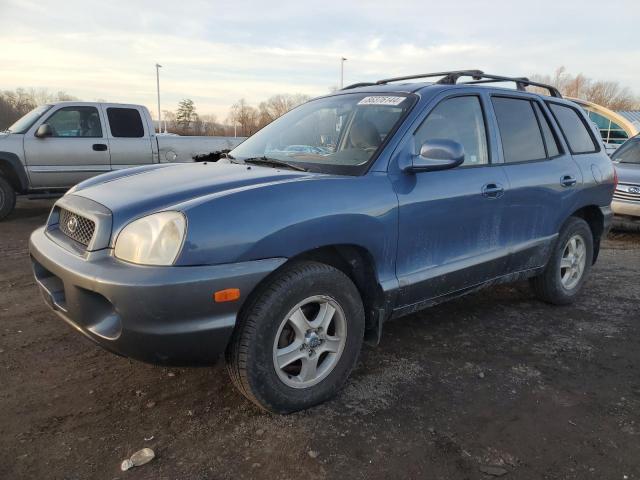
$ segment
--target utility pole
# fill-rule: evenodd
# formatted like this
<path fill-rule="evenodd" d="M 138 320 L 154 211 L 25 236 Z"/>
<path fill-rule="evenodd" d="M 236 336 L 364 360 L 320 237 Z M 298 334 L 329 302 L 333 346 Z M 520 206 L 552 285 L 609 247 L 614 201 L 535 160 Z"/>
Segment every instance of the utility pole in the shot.
<path fill-rule="evenodd" d="M 162 126 L 161 122 L 162 122 L 161 116 L 160 97 L 159 76 L 159 68 L 162 68 L 162 65 L 156 63 L 155 68 L 156 66 L 157 82 L 157 92 L 158 114 L 158 133 L 162 133 Z"/>
<path fill-rule="evenodd" d="M 341 71 L 340 84 L 340 88 L 341 90 L 344 86 L 344 62 L 348 59 L 344 57 L 341 57 Z"/>

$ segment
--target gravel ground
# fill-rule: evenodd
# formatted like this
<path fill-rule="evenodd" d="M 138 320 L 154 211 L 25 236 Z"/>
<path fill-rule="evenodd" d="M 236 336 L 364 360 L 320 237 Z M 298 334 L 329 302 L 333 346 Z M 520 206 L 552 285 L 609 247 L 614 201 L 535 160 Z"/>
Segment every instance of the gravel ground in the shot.
<path fill-rule="evenodd" d="M 372 478 L 481 479 L 501 477 L 519 479 L 640 479 L 640 235 L 619 233 L 610 235 L 581 297 L 573 307 L 554 307 L 535 301 L 526 284 L 495 287 L 387 324 L 380 346 L 365 348 L 350 382 L 335 400 L 306 412 L 278 417 L 260 412 L 233 389 L 221 364 L 212 368 L 170 369 L 146 365 L 108 354 L 73 331 L 46 308 L 33 282 L 27 251 L 28 233 L 44 222 L 52 202 L 21 200 L 15 213 L 0 226 L 0 478 L 212 479 L 235 478 Z M 125 473 L 119 470 L 121 460 L 142 447 L 153 447 L 157 456 L 151 463 Z"/>

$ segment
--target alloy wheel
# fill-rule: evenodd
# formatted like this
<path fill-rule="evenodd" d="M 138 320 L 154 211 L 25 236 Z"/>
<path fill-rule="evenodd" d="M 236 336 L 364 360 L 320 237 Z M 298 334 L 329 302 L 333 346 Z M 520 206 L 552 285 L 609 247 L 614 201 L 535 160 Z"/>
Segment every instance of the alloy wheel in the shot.
<path fill-rule="evenodd" d="M 564 248 L 560 263 L 560 276 L 563 287 L 568 290 L 573 290 L 580 281 L 584 272 L 586 264 L 586 245 L 582 236 L 578 234 L 574 234 L 567 242 Z"/>
<path fill-rule="evenodd" d="M 329 375 L 338 363 L 345 347 L 347 334 L 347 324 L 344 311 L 335 299 L 327 296 L 313 296 L 305 299 L 292 308 L 280 324 L 273 346 L 273 364 L 280 380 L 288 386 L 295 388 L 307 388 L 317 384 Z"/>

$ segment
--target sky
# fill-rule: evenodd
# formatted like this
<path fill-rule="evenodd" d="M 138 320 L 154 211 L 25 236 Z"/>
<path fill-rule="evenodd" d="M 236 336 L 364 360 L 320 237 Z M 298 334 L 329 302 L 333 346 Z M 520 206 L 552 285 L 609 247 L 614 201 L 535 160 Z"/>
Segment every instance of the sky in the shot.
<path fill-rule="evenodd" d="M 161 63 L 160 82 L 162 109 L 175 110 L 180 99 L 193 98 L 199 114 L 214 114 L 223 121 L 231 104 L 242 97 L 254 105 L 277 93 L 301 93 L 313 96 L 326 94 L 340 83 L 340 57 L 346 57 L 344 80 L 345 84 L 400 75 L 458 69 L 480 69 L 490 73 L 510 75 L 552 74 L 559 66 L 601 80 L 616 80 L 640 95 L 640 0 L 580 0 L 493 1 L 471 0 L 441 1 L 351 1 L 345 0 L 261 2 L 245 1 L 156 0 L 152 2 L 132 0 L 65 1 L 0 0 L 0 90 L 22 87 L 64 91 L 81 99 L 145 104 L 156 117 L 156 63 Z"/>

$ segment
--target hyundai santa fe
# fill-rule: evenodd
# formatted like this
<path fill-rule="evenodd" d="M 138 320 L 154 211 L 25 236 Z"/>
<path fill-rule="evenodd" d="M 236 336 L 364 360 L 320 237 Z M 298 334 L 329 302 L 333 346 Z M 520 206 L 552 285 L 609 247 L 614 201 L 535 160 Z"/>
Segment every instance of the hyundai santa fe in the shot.
<path fill-rule="evenodd" d="M 180 365 L 214 362 L 223 352 L 232 381 L 243 394 L 265 410 L 286 414 L 330 399 L 344 384 L 356 364 L 363 341 L 378 343 L 385 322 L 484 287 L 527 278 L 540 300 L 561 306 L 575 301 L 599 252 L 601 237 L 609 229 L 616 176 L 597 132 L 577 105 L 562 98 L 556 88 L 519 78 L 491 75 L 474 70 L 417 75 L 357 84 L 299 106 L 256 133 L 217 162 L 155 165 L 107 173 L 80 183 L 55 203 L 46 224 L 31 235 L 30 248 L 35 276 L 46 301 L 62 319 L 90 339 L 117 354 L 153 363 Z M 516 89 L 500 87 L 505 81 L 516 85 Z"/>

